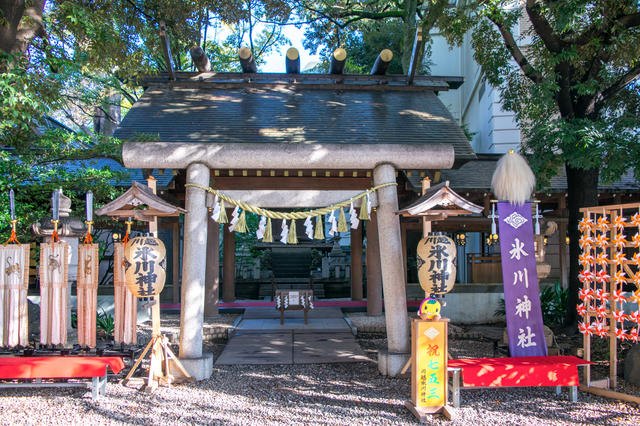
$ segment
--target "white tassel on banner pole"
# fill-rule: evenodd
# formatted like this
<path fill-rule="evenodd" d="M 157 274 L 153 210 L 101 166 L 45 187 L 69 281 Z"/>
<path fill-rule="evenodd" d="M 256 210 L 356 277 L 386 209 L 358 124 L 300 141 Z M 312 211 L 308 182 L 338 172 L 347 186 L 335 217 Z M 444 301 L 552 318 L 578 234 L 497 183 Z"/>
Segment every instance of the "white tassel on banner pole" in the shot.
<path fill-rule="evenodd" d="M 349 212 L 351 227 L 353 229 L 357 229 L 359 225 L 359 221 L 360 221 L 357 216 L 357 213 L 353 205 L 353 200 L 350 204 L 350 208 Z M 365 206 L 360 207 L 365 209 Z"/>
<path fill-rule="evenodd" d="M 218 195 L 215 195 L 214 201 L 214 205 L 212 214 L 211 218 L 215 221 L 217 222 L 219 218 L 220 214 L 220 206 L 219 199 Z"/>
<path fill-rule="evenodd" d="M 265 216 L 261 216 L 256 234 L 257 238 L 261 240 L 262 239 L 264 238 L 264 234 L 266 230 L 266 227 L 267 219 Z"/>
<path fill-rule="evenodd" d="M 497 199 L 507 201 L 512 204 L 521 205 L 530 198 L 536 184 L 535 176 L 524 158 L 513 150 L 509 150 L 509 152 L 500 159 L 497 164 L 496 169 L 493 175 L 491 184 L 493 192 Z"/>
<path fill-rule="evenodd" d="M 230 222 L 229 231 L 229 232 L 233 232 L 239 220 L 239 206 L 236 206 L 232 213 L 232 218 Z"/>
<path fill-rule="evenodd" d="M 305 232 L 308 237 L 308 238 L 313 240 L 313 231 L 314 233 L 313 224 L 311 218 L 311 216 L 307 217 L 304 223 L 304 225 L 306 228 Z"/>
<path fill-rule="evenodd" d="M 331 227 L 328 233 L 329 233 L 330 236 L 334 236 L 334 234 L 338 232 L 338 225 L 336 217 L 335 218 L 336 211 L 334 210 L 333 212 L 329 214 L 329 218 L 328 219 L 329 223 L 331 223 Z"/>
<path fill-rule="evenodd" d="M 281 234 L 281 241 L 283 244 L 287 244 L 288 235 L 289 233 L 289 229 L 285 218 L 282 221 L 282 230 L 280 236 Z"/>

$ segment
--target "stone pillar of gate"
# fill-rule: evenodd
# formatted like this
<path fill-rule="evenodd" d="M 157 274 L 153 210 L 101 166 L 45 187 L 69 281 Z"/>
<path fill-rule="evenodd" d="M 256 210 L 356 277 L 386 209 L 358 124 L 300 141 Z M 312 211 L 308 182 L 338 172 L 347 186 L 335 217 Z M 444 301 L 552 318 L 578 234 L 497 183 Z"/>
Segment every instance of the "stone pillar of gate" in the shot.
<path fill-rule="evenodd" d="M 399 217 L 395 214 L 398 209 L 397 188 L 394 184 L 378 189 L 378 196 L 377 222 L 380 245 L 380 257 L 385 307 L 386 327 L 388 343 L 388 351 L 381 350 L 379 354 L 378 368 L 382 374 L 394 377 L 398 375 L 410 357 L 410 340 L 403 266 L 401 231 Z M 396 182 L 394 165 L 382 164 L 375 167 L 373 172 L 374 186 Z"/>
<path fill-rule="evenodd" d="M 202 353 L 203 343 L 203 330 L 205 286 L 207 250 L 207 208 L 205 203 L 206 193 L 203 189 L 187 186 L 186 190 L 185 207 L 188 212 L 185 216 L 184 225 L 184 241 L 183 274 L 181 298 L 180 343 L 179 357 L 182 364 L 192 377 L 201 380 L 208 378 L 212 375 L 213 365 L 213 353 Z M 210 170 L 207 166 L 195 163 L 190 165 L 187 169 L 187 183 L 198 184 L 206 187 L 209 183 Z"/>

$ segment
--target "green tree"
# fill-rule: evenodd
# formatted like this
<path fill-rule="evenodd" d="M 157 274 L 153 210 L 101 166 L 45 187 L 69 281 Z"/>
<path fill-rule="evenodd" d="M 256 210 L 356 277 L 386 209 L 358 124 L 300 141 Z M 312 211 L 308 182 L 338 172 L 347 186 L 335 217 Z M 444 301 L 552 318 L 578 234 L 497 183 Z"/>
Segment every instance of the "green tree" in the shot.
<path fill-rule="evenodd" d="M 402 34 L 389 34 L 389 40 L 395 40 L 399 36 L 400 42 L 393 53 L 401 58 L 402 70 L 406 74 L 409 68 L 417 26 L 422 28 L 423 41 L 418 60 L 421 64 L 424 57 L 428 58 L 431 39 L 429 33 L 433 27 L 440 26 L 445 18 L 449 21 L 464 20 L 469 6 L 452 7 L 449 0 L 406 0 L 402 2 L 384 0 L 364 1 L 338 0 L 301 0 L 298 4 L 297 13 L 309 27 L 306 33 L 305 47 L 310 49 L 313 53 L 320 51 L 320 56 L 327 59 L 335 48 L 341 47 L 346 49 L 353 38 L 362 38 L 365 44 L 369 43 L 374 45 L 374 35 L 368 33 L 371 29 L 379 31 L 384 26 L 368 26 L 371 22 L 387 23 L 391 22 L 395 24 L 384 29 L 389 30 L 400 25 Z"/>
<path fill-rule="evenodd" d="M 97 158 L 111 158 L 120 162 L 121 142 L 110 137 L 122 116 L 142 92 L 135 81 L 139 74 L 151 74 L 163 69 L 165 62 L 158 35 L 159 23 L 165 21 L 169 33 L 174 62 L 180 71 L 192 66 L 187 51 L 193 45 L 206 44 L 208 27 L 212 21 L 233 26 L 258 15 L 267 19 L 286 19 L 289 9 L 283 0 L 267 0 L 254 6 L 254 13 L 246 7 L 247 1 L 231 0 L 214 1 L 150 0 L 99 0 L 88 2 L 56 0 L 0 0 L 0 149 L 0 170 L 0 201 L 7 201 L 9 188 L 15 188 L 21 229 L 47 212 L 49 196 L 54 189 L 62 187 L 69 196 L 83 195 L 89 188 L 94 191 L 98 205 L 117 195 L 111 182 L 124 180 L 122 176 L 106 168 L 98 170 L 91 163 Z M 255 44 L 266 52 L 274 45 L 259 36 Z M 53 125 L 50 117 L 56 118 L 68 127 Z M 74 202 L 74 208 L 83 209 L 83 202 Z M 8 207 L 2 210 L 7 216 Z"/>
<path fill-rule="evenodd" d="M 442 27 L 451 42 L 460 41 L 460 35 L 471 27 L 474 54 L 488 82 L 500 90 L 504 108 L 514 112 L 522 131 L 522 149 L 539 179 L 541 189 L 564 165 L 567 175 L 570 247 L 569 302 L 566 324 L 574 328 L 577 318 L 578 291 L 581 285 L 578 279 L 580 249 L 578 223 L 581 218 L 580 208 L 598 205 L 597 188 L 599 180 L 609 182 L 619 177 L 630 168 L 634 170 L 636 178 L 640 177 L 640 141 L 638 136 L 639 94 L 635 83 L 640 73 L 640 16 L 638 2 L 633 0 L 574 0 L 556 1 L 526 0 L 521 7 L 509 8 L 509 2 L 496 0 L 479 1 L 477 13 L 465 20 L 453 21 Z"/>
<path fill-rule="evenodd" d="M 376 21 L 363 20 L 352 24 L 347 28 L 339 32 L 341 38 L 337 44 L 331 41 L 324 45 L 321 51 L 322 62 L 313 69 L 314 72 L 327 73 L 329 69 L 331 52 L 341 45 L 348 53 L 344 71 L 348 74 L 366 74 L 371 70 L 378 56 L 383 49 L 388 49 L 395 53 L 388 70 L 386 74 L 403 74 L 402 59 L 397 53 L 402 51 L 403 23 L 398 20 Z M 315 37 L 305 39 L 302 45 L 313 51 L 317 51 L 320 47 L 319 43 L 321 39 L 319 32 Z M 424 60 L 417 72 L 425 75 L 428 71 L 428 61 Z"/>

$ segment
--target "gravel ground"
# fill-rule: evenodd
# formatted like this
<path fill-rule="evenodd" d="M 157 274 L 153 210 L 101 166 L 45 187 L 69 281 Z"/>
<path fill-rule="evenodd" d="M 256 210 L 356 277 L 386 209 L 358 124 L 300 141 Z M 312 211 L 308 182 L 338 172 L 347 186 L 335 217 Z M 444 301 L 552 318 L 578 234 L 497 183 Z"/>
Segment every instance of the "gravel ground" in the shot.
<path fill-rule="evenodd" d="M 240 314 L 222 314 L 218 317 L 214 318 L 205 318 L 203 324 L 203 329 L 225 328 L 226 329 L 230 328 L 239 315 Z M 161 333 L 168 334 L 178 333 L 180 330 L 180 315 L 171 313 L 163 313 L 161 317 Z M 138 339 L 143 342 L 146 341 L 148 342 L 151 337 L 152 331 L 152 321 L 148 321 L 138 325 Z"/>
<path fill-rule="evenodd" d="M 94 403 L 85 389 L 0 389 L 0 425 L 114 424 L 179 425 L 412 425 L 418 422 L 403 405 L 410 397 L 410 380 L 381 377 L 374 361 L 370 363 L 279 366 L 216 366 L 210 379 L 193 384 L 159 388 L 151 395 L 132 388 L 123 387 L 115 380 L 108 384 L 106 397 Z M 509 388 L 462 391 L 462 408 L 456 410 L 457 420 L 450 422 L 438 415 L 429 420 L 429 424 L 471 425 L 640 425 L 640 411 L 636 406 L 580 392 L 578 403 L 568 403 L 566 390 L 558 397 L 551 388 Z M 493 357 L 492 341 L 450 340 L 450 351 L 453 357 Z M 375 361 L 378 349 L 386 346 L 386 339 L 359 339 L 367 355 Z M 205 342 L 204 350 L 213 353 L 216 360 L 224 348 L 225 341 Z M 232 318 L 223 318 L 216 325 L 233 323 Z M 163 328 L 171 326 L 163 315 Z"/>

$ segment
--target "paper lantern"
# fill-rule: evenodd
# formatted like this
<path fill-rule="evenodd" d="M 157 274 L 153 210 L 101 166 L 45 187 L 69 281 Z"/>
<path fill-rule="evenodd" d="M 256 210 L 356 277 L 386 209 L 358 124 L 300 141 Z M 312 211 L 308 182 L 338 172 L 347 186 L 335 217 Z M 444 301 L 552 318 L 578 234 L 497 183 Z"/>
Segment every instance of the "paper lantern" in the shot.
<path fill-rule="evenodd" d="M 125 276 L 127 287 L 132 293 L 138 297 L 149 297 L 154 296 L 160 293 L 164 287 L 166 276 L 166 250 L 163 242 L 159 239 L 152 236 L 138 236 L 129 240 L 125 247 Z"/>
<path fill-rule="evenodd" d="M 418 276 L 420 284 L 424 291 L 429 294 L 443 294 L 451 291 L 454 285 L 456 276 L 457 254 L 456 246 L 453 240 L 439 232 L 429 234 L 419 242 L 417 250 L 417 256 Z"/>

